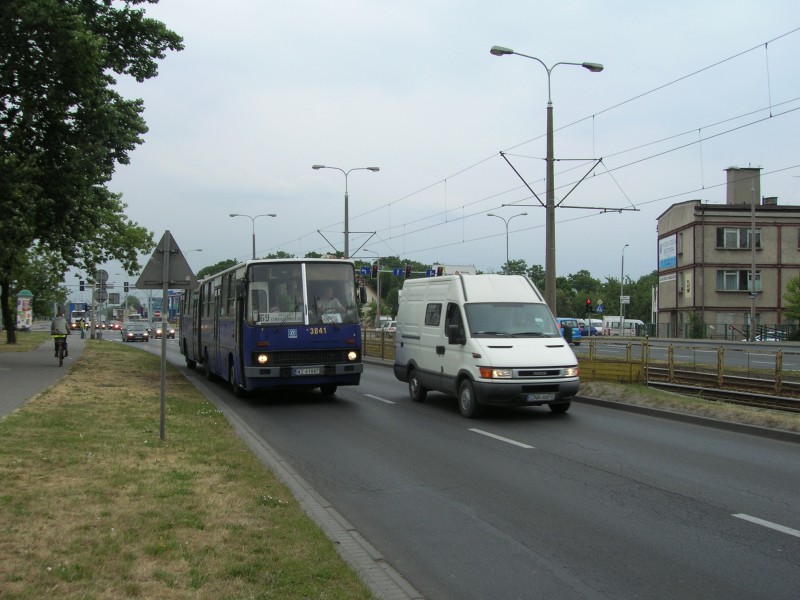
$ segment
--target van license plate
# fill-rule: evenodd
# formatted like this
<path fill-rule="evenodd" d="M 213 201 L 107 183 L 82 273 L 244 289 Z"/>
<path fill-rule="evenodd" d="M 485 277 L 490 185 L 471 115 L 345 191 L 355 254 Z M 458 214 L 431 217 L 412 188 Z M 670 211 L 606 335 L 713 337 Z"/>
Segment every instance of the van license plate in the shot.
<path fill-rule="evenodd" d="M 293 368 L 293 376 L 304 376 L 317 375 L 321 374 L 321 367 L 309 367 L 305 368 Z"/>
<path fill-rule="evenodd" d="M 555 393 L 533 393 L 531 394 L 525 394 L 525 402 L 531 402 L 550 401 L 555 400 Z"/>

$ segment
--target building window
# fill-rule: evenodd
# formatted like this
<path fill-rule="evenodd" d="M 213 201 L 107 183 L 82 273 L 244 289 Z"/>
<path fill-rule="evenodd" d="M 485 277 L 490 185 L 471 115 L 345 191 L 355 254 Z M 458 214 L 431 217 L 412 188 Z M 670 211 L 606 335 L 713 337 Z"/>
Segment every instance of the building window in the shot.
<path fill-rule="evenodd" d="M 717 270 L 717 291 L 749 291 L 749 270 Z M 761 273 L 757 269 L 755 279 L 755 291 L 761 291 Z"/>
<path fill-rule="evenodd" d="M 717 249 L 750 249 L 750 238 L 751 228 L 740 228 L 726 227 L 716 229 L 716 245 Z M 760 228 L 756 228 L 755 232 L 756 246 L 757 250 L 761 248 L 761 233 Z"/>

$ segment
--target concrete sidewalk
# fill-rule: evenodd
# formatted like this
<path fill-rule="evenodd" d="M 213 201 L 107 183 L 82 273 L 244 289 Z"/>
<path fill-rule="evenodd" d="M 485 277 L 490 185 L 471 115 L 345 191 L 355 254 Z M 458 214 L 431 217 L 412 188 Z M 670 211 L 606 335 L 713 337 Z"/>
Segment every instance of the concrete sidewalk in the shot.
<path fill-rule="evenodd" d="M 75 360 L 81 355 L 85 342 L 79 335 L 73 334 L 68 337 L 69 356 L 65 360 L 63 367 L 59 367 L 58 361 L 54 356 L 54 345 L 51 338 L 32 351 L 22 352 L 8 351 L 0 352 L 0 420 L 33 397 L 49 388 L 68 373 Z M 17 332 L 17 336 L 24 335 L 24 332 Z"/>

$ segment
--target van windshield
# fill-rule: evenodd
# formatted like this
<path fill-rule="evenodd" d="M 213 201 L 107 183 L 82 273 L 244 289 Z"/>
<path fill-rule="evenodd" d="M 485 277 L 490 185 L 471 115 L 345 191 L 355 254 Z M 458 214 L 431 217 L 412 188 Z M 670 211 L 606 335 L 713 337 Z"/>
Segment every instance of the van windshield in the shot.
<path fill-rule="evenodd" d="M 557 326 L 546 304 L 529 303 L 488 302 L 486 303 L 465 303 L 465 310 L 468 327 L 472 337 L 561 337 Z"/>

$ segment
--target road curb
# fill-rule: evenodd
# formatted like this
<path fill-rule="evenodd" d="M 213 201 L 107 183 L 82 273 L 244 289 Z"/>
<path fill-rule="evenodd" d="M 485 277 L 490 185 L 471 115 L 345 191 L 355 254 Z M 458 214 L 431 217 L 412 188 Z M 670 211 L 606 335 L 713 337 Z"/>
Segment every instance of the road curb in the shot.
<path fill-rule="evenodd" d="M 382 600 L 422 600 L 423 596 L 398 572 L 384 558 L 327 500 L 320 495 L 265 441 L 259 438 L 251 428 L 222 402 L 218 400 L 212 389 L 203 381 L 193 377 L 186 377 L 223 414 L 239 436 L 262 462 L 288 487 L 303 509 L 315 522 L 335 545 L 338 553 L 355 571 L 376 597 Z"/>
<path fill-rule="evenodd" d="M 670 419 L 677 421 L 734 432 L 763 437 L 800 444 L 800 433 L 748 424 L 739 423 L 674 411 L 630 404 L 608 400 L 580 396 L 573 398 L 576 402 L 651 416 Z"/>

